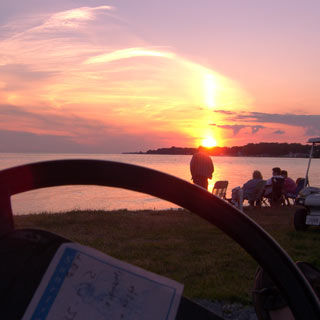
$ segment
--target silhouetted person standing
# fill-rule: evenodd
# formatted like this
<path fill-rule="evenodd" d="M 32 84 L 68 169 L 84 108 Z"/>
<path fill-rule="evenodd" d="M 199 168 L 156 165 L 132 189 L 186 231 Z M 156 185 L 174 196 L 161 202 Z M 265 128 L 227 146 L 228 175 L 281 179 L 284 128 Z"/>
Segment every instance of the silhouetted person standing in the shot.
<path fill-rule="evenodd" d="M 208 188 L 208 179 L 212 179 L 212 175 L 214 171 L 214 168 L 212 160 L 209 155 L 207 149 L 203 147 L 199 147 L 198 152 L 193 155 L 190 164 L 190 170 L 193 182 L 198 185 L 206 189 Z"/>

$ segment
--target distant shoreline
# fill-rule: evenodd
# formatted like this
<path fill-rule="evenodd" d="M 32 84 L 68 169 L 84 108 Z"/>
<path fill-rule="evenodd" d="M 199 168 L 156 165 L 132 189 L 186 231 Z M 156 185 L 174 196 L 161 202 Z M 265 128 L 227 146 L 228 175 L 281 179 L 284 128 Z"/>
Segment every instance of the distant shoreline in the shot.
<path fill-rule="evenodd" d="M 211 156 L 220 156 L 243 157 L 271 157 L 294 158 L 308 158 L 311 150 L 311 145 L 304 145 L 296 143 L 261 143 L 255 144 L 251 143 L 244 146 L 226 147 L 218 147 L 206 148 Z M 172 146 L 171 148 L 161 148 L 153 150 L 149 150 L 145 152 L 140 151 L 138 152 L 123 152 L 123 154 L 135 154 L 150 155 L 154 154 L 159 155 L 192 155 L 198 151 L 198 148 L 176 147 Z M 314 151 L 314 158 L 320 158 L 320 147 Z"/>
<path fill-rule="evenodd" d="M 221 157 L 243 157 L 248 158 L 246 157 L 259 158 L 309 158 L 309 155 L 301 156 L 294 156 L 286 155 L 282 156 L 264 155 L 212 155 L 210 156 Z M 191 155 L 189 154 L 182 154 L 164 153 L 156 153 L 138 152 L 124 152 L 120 154 L 137 155 Z"/>

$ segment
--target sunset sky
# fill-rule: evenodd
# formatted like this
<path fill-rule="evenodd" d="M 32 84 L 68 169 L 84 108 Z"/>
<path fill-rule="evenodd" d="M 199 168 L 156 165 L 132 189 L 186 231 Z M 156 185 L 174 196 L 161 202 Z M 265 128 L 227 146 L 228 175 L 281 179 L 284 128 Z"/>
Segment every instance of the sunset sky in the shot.
<path fill-rule="evenodd" d="M 164 147 L 196 147 L 205 142 L 229 147 L 261 142 L 294 142 L 305 143 L 308 138 L 320 136 L 320 82 L 320 0 L 314 0 L 135 0 L 0 0 L 0 152 L 42 152 L 113 153 L 139 151 Z"/>

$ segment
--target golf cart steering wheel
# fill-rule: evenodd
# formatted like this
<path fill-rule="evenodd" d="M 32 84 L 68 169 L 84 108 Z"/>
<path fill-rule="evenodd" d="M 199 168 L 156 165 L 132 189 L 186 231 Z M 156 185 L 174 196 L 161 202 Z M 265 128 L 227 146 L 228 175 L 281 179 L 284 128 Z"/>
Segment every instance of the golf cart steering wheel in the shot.
<path fill-rule="evenodd" d="M 25 307 L 32 297 L 9 297 L 10 287 L 13 283 L 6 274 L 25 270 L 27 263 L 21 266 L 22 262 L 19 260 L 23 254 L 21 239 L 27 239 L 23 236 L 28 234 L 27 238 L 34 244 L 30 250 L 36 251 L 34 241 L 28 232 L 14 228 L 10 197 L 19 193 L 41 188 L 68 185 L 96 185 L 123 188 L 148 194 L 173 203 L 187 209 L 213 224 L 232 238 L 252 256 L 269 275 L 278 287 L 291 309 L 296 319 L 320 320 L 320 304 L 309 284 L 286 252 L 259 226 L 242 212 L 225 201 L 213 195 L 202 188 L 170 175 L 154 170 L 134 165 L 109 161 L 93 160 L 57 160 L 28 164 L 0 171 L 0 276 L 4 278 L 0 283 L 0 315 L 2 316 L 1 310 L 21 300 L 21 304 Z M 49 256 L 42 266 L 44 272 L 58 246 L 68 240 L 44 231 L 40 231 L 34 237 L 44 234 L 55 239 L 56 245 L 41 251 Z M 41 279 L 42 273 L 34 271 L 35 284 L 31 291 L 35 290 Z M 19 285 L 15 279 L 15 295 L 19 290 Z M 14 250 L 15 246 L 20 248 L 19 254 Z M 20 290 L 25 289 L 22 282 Z M 219 319 L 214 316 L 210 319 Z M 13 265 L 14 262 L 20 266 Z"/>

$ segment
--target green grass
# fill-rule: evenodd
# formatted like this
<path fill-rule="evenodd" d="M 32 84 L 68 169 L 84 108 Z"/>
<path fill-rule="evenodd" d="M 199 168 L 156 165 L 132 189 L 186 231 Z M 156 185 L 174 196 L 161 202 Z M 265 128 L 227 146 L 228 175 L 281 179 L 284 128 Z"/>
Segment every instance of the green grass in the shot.
<path fill-rule="evenodd" d="M 17 228 L 35 228 L 48 230 L 85 245 L 93 247 L 112 256 L 139 266 L 143 268 L 179 281 L 185 285 L 184 295 L 193 298 L 200 298 L 224 300 L 251 304 L 251 291 L 257 264 L 243 249 L 219 230 L 193 214 L 185 210 L 153 211 L 134 211 L 120 210 L 111 212 L 95 211 L 76 211 L 56 214 L 50 213 L 14 217 Z M 313 263 L 320 268 L 320 229 L 315 228 L 303 233 L 294 231 L 293 226 L 294 207 L 283 207 L 278 209 L 268 208 L 246 211 L 246 213 L 271 234 L 290 255 L 294 260 L 307 261 Z"/>

